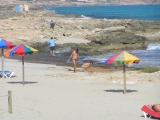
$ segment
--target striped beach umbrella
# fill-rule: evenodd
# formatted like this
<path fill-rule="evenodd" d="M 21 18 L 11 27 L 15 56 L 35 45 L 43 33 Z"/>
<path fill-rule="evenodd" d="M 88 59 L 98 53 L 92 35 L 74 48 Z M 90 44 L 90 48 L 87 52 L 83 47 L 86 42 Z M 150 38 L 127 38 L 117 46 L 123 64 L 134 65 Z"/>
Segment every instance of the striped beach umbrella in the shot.
<path fill-rule="evenodd" d="M 126 74 L 126 69 L 125 68 L 127 64 L 130 64 L 137 63 L 141 60 L 139 58 L 131 54 L 126 51 L 121 51 L 121 52 L 117 54 L 110 57 L 106 62 L 107 64 L 122 65 L 123 67 L 123 71 L 124 85 L 124 93 L 126 93 L 126 77 L 125 72 Z"/>
<path fill-rule="evenodd" d="M 24 56 L 30 54 L 37 52 L 39 51 L 31 47 L 26 45 L 21 44 L 17 46 L 6 52 L 6 55 L 9 56 L 17 55 L 22 57 L 22 72 L 23 86 L 24 84 Z"/>
<path fill-rule="evenodd" d="M 0 39 L 0 48 L 3 49 L 9 49 L 14 47 L 13 43 L 9 41 L 5 40 L 1 38 Z"/>
<path fill-rule="evenodd" d="M 9 41 L 5 40 L 1 38 L 0 39 L 0 43 L 1 55 L 2 63 L 1 68 L 3 73 L 4 69 L 4 49 L 9 49 L 14 47 L 13 43 Z M 2 78 L 4 76 L 2 73 Z"/>

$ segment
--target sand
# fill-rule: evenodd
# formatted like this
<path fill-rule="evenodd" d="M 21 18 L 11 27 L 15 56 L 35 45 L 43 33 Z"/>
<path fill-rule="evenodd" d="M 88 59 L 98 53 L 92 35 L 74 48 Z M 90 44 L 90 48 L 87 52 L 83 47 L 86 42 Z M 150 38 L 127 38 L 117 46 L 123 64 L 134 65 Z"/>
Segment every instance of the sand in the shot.
<path fill-rule="evenodd" d="M 5 59 L 5 70 L 15 71 L 16 77 L 9 79 L 0 79 L 0 119 L 3 120 L 118 120 L 116 119 L 125 120 L 143 120 L 142 114 L 140 109 L 144 104 L 159 103 L 160 95 L 158 92 L 160 89 L 159 84 L 160 72 L 152 73 L 144 73 L 140 71 L 130 70 L 126 72 L 127 80 L 127 85 L 128 93 L 124 95 L 123 92 L 123 77 L 122 70 L 102 70 L 94 69 L 93 73 L 84 72 L 82 68 L 78 68 L 78 72 L 69 71 L 72 67 L 56 65 L 54 61 L 49 64 L 31 63 L 25 63 L 25 79 L 26 83 L 23 87 L 22 82 L 22 64 L 20 60 Z M 70 43 L 86 43 L 90 42 L 84 37 L 87 35 L 94 34 L 96 25 L 101 25 L 99 20 L 92 20 L 77 18 L 66 17 L 53 14 L 51 15 L 41 11 L 27 14 L 28 15 L 21 15 L 4 19 L 0 19 L 0 28 L 1 36 L 15 43 L 28 43 L 45 42 L 52 36 L 57 37 L 57 44 Z M 12 91 L 13 98 L 13 114 L 8 114 L 7 97 L 8 89 Z M 49 29 L 49 23 L 52 18 L 57 24 L 54 31 Z M 109 21 L 117 26 L 122 21 Z M 41 60 L 45 63 L 45 59 L 39 57 L 39 63 Z M 34 62 L 37 60 L 31 58 L 29 62 Z M 160 37 L 158 33 L 156 37 Z M 51 57 L 48 61 L 53 59 Z M 113 31 L 116 28 L 112 28 Z"/>
<path fill-rule="evenodd" d="M 22 78 L 22 71 L 21 61 L 9 59 L 5 59 L 5 69 L 10 70 L 15 72 L 16 76 L 15 78 L 7 79 L 0 79 L 0 112 L 1 120 L 67 120 L 107 120 L 105 119 L 112 120 L 122 119 L 125 120 L 143 120 L 142 114 L 140 109 L 144 104 L 155 103 L 159 103 L 160 95 L 157 91 L 160 91 L 160 82 L 158 81 L 160 73 L 159 72 L 150 74 L 143 73 L 139 71 L 127 71 L 127 82 L 128 94 L 122 94 L 123 87 L 122 76 L 122 71 L 102 72 L 96 72 L 92 73 L 82 72 L 80 67 L 79 72 L 75 73 L 72 71 L 67 71 L 72 67 L 63 66 L 59 66 L 48 64 L 29 63 L 25 63 L 25 79 L 26 83 L 24 86 L 21 84 Z M 3 97 L 3 95 L 7 95 L 7 90 L 11 90 L 13 95 L 13 113 L 9 115 L 7 108 L 7 96 Z M 147 76 L 150 76 L 151 82 Z"/>

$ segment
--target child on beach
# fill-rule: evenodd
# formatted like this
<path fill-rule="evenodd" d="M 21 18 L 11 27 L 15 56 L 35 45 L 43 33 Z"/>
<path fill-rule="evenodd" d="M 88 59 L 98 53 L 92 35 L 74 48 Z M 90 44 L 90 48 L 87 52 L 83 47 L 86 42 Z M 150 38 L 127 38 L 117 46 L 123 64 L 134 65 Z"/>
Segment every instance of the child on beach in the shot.
<path fill-rule="evenodd" d="M 93 61 L 86 61 L 88 62 L 84 62 L 82 65 L 82 69 L 83 67 L 84 71 L 91 72 L 93 72 L 93 67 L 92 69 Z"/>
<path fill-rule="evenodd" d="M 77 62 L 79 59 L 79 52 L 78 48 L 76 49 L 72 49 L 72 52 L 70 56 L 70 59 L 72 62 L 74 70 L 74 72 L 76 72 Z"/>
<path fill-rule="evenodd" d="M 48 42 L 50 49 L 50 54 L 53 56 L 55 56 L 55 49 L 56 45 L 55 38 L 54 40 L 52 36 Z"/>

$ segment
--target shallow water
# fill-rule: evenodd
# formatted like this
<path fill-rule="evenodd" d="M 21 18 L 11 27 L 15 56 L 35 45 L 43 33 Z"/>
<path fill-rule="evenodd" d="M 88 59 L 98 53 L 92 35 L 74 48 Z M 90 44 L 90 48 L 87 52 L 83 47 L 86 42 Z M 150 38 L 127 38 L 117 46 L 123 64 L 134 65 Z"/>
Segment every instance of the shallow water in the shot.
<path fill-rule="evenodd" d="M 132 66 L 137 68 L 150 67 L 160 67 L 160 50 L 132 50 L 128 52 L 138 57 L 139 59 L 140 57 L 140 62 L 137 64 L 132 65 Z M 86 56 L 83 60 L 83 61 L 90 60 L 94 61 L 94 63 L 98 65 L 98 64 L 101 65 L 105 65 L 106 60 L 113 55 L 115 54 L 112 53 L 107 53 L 107 54 L 96 56 Z"/>
<path fill-rule="evenodd" d="M 140 60 L 140 63 L 133 65 L 136 67 L 160 67 L 160 50 L 135 50 L 137 51 L 132 51 L 130 52 L 136 55 L 136 56 L 140 58 L 141 62 Z"/>
<path fill-rule="evenodd" d="M 51 64 L 62 65 L 62 66 L 66 65 L 70 65 L 72 63 L 69 61 L 69 57 L 70 53 L 57 53 L 56 56 L 52 56 L 48 53 L 50 52 L 39 52 L 39 53 L 32 55 L 25 56 L 25 62 L 43 63 L 47 64 Z M 137 64 L 132 65 L 132 66 L 137 68 L 150 67 L 160 67 L 160 50 L 132 50 L 128 52 L 140 58 L 140 62 Z M 105 62 L 108 58 L 115 54 L 116 53 L 108 53 L 106 54 L 94 56 L 81 56 L 81 58 L 79 62 L 79 64 L 81 64 L 85 61 L 88 60 L 92 60 L 95 66 L 107 66 Z M 19 57 L 14 57 L 14 59 L 18 59 L 21 60 L 21 58 Z"/>

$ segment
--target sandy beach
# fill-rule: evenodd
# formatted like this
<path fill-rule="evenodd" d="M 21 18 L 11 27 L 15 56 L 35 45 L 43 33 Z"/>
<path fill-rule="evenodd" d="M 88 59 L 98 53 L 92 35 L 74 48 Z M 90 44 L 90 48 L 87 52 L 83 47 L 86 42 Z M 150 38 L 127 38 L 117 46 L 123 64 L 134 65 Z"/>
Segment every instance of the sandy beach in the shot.
<path fill-rule="evenodd" d="M 25 57 L 25 86 L 22 85 L 22 65 L 21 60 L 18 56 L 16 59 L 10 58 L 6 58 L 4 68 L 6 70 L 13 71 L 17 77 L 12 78 L 0 79 L 0 119 L 3 120 L 119 120 L 143 120 L 145 119 L 140 109 L 145 104 L 159 103 L 160 99 L 160 94 L 157 92 L 160 91 L 160 71 L 152 73 L 145 73 L 140 70 L 131 69 L 127 69 L 126 75 L 127 79 L 127 94 L 123 94 L 123 74 L 122 69 L 104 69 L 100 67 L 94 67 L 92 72 L 87 72 L 79 67 L 78 72 L 74 73 L 71 67 L 66 64 L 71 46 L 64 47 L 64 44 L 80 45 L 82 43 L 81 47 L 85 47 L 82 49 L 88 54 L 99 52 L 104 53 L 108 52 L 110 50 L 135 49 L 145 48 L 148 43 L 156 42 L 159 43 L 160 37 L 160 22 L 129 20 L 120 20 L 116 19 L 114 20 L 88 19 L 77 16 L 68 16 L 58 15 L 54 13 L 50 13 L 45 10 L 40 9 L 36 10 L 31 9 L 30 13 L 16 14 L 10 7 L 5 4 L 1 9 L 0 16 L 0 38 L 4 38 L 16 44 L 22 43 L 36 47 L 39 51 L 37 54 Z M 57 57 L 50 56 L 48 47 L 46 43 L 51 36 L 56 37 L 57 46 L 56 53 Z M 8 90 L 12 90 L 13 111 L 12 115 L 8 113 L 8 100 L 7 96 Z M 56 24 L 54 30 L 50 29 L 50 21 L 53 20 Z M 63 58 L 57 56 L 61 54 L 62 55 L 66 54 Z M 12 9 L 14 6 L 14 0 L 12 3 Z M 126 41 L 131 37 L 133 40 Z M 44 3 L 39 2 L 40 5 Z"/>
<path fill-rule="evenodd" d="M 108 119 L 113 120 L 121 119 L 140 120 L 144 119 L 140 109 L 144 104 L 159 103 L 160 94 L 158 92 L 160 89 L 159 85 L 160 85 L 159 81 L 160 73 L 158 72 L 150 74 L 139 72 L 141 71 L 127 71 L 127 85 L 128 93 L 124 95 L 122 92 L 123 88 L 122 71 L 115 71 L 102 73 L 96 72 L 92 73 L 82 72 L 73 73 L 73 71 L 68 71 L 71 67 L 58 66 L 49 64 L 25 63 L 25 79 L 26 83 L 23 87 L 22 82 L 22 70 L 21 61 L 17 60 L 5 59 L 5 69 L 10 70 L 15 72 L 16 77 L 10 79 L 6 79 L 0 80 L 0 91 L 1 96 L 6 95 L 8 90 L 11 90 L 13 95 L 13 113 L 11 114 L 8 113 L 7 101 L 7 97 L 0 97 L 0 115 L 2 120 L 45 120 L 49 120 L 53 119 L 60 120 L 83 120 L 90 119 L 95 120 L 99 119 L 104 120 Z"/>

